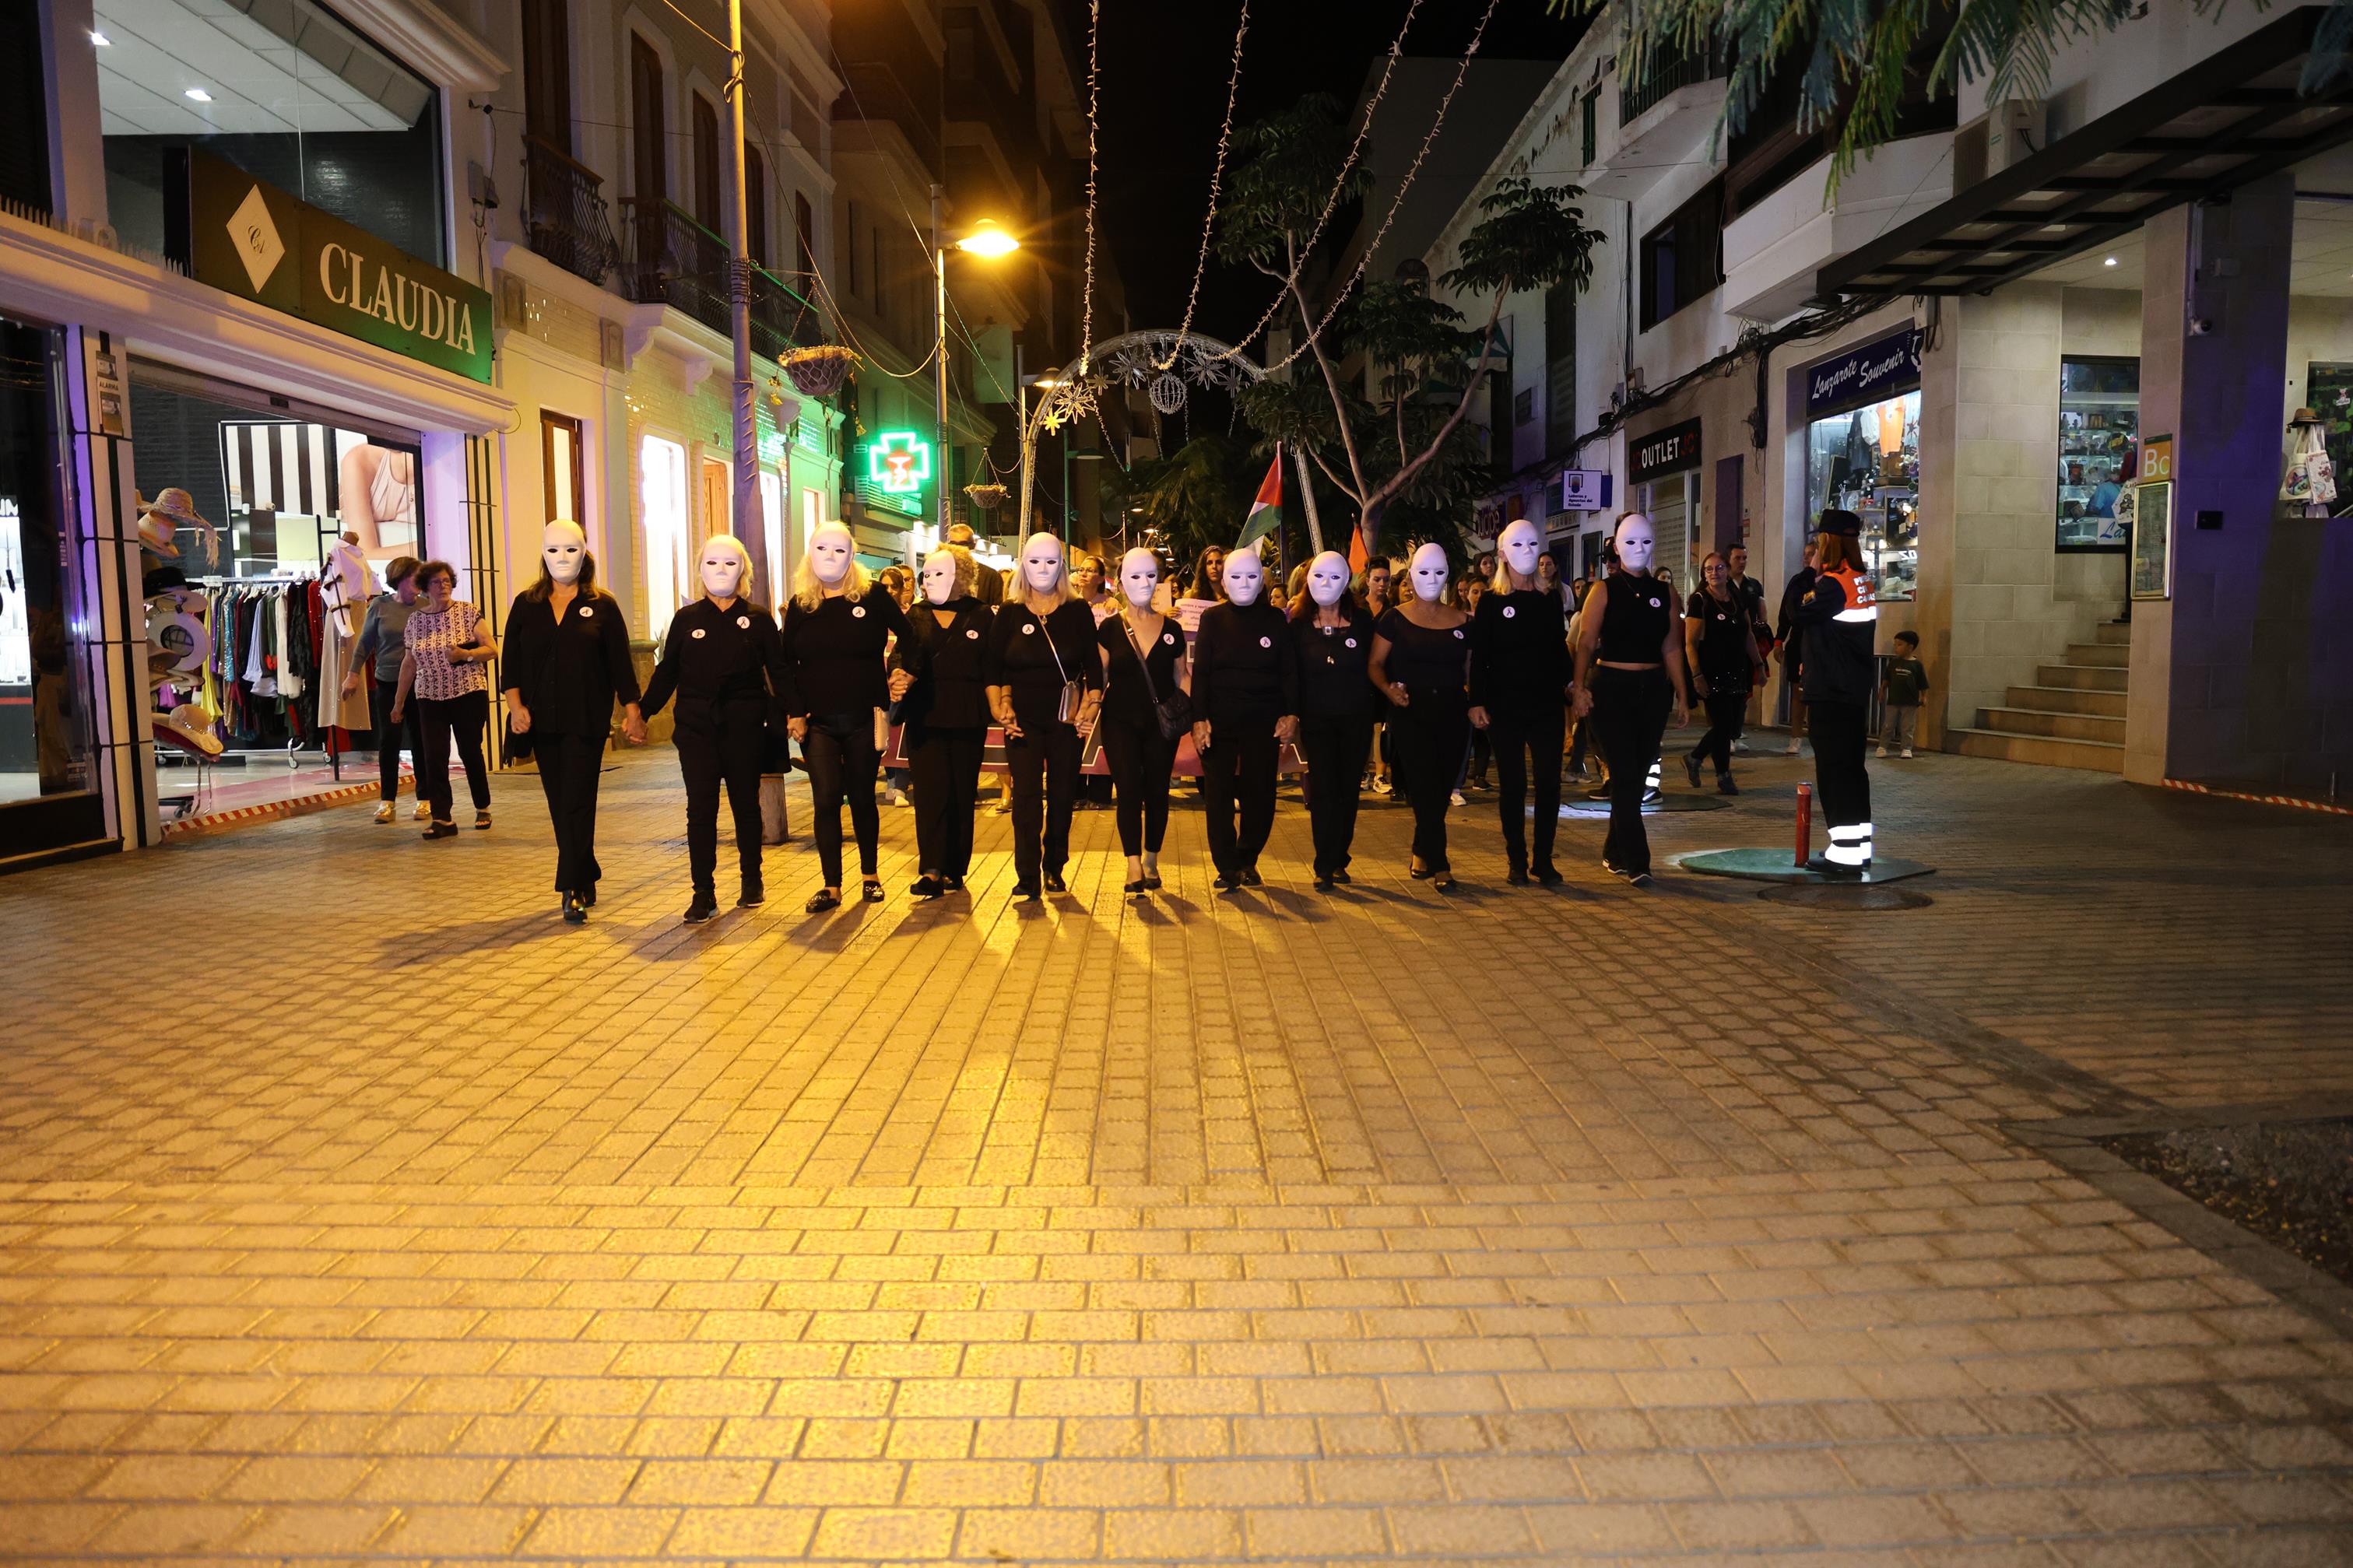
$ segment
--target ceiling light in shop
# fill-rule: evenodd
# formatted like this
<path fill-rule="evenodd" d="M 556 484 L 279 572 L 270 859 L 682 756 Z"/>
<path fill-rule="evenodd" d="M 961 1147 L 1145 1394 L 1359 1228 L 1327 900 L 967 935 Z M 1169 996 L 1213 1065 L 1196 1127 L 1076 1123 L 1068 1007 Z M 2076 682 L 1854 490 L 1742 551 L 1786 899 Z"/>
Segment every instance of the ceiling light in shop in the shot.
<path fill-rule="evenodd" d="M 211 93 L 201 88 L 191 88 L 185 90 L 184 96 L 198 103 L 208 103 L 213 101 Z"/>

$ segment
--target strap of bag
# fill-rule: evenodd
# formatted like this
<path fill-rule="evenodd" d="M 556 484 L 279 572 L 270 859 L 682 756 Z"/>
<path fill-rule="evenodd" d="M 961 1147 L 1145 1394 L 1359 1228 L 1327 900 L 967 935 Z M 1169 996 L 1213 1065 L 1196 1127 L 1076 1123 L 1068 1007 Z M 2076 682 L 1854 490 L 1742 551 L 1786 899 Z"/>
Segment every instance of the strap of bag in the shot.
<path fill-rule="evenodd" d="M 1049 617 L 1038 616 L 1032 610 L 1033 618 L 1037 620 L 1049 646 L 1050 653 L 1057 665 L 1058 674 L 1065 685 L 1071 683 L 1066 668 L 1060 659 L 1051 634 Z"/>
<path fill-rule="evenodd" d="M 1120 616 L 1124 631 L 1134 654 L 1147 689 L 1148 700 L 1156 708 L 1159 701 L 1155 682 L 1149 672 L 1147 656 L 1135 636 L 1132 626 L 1124 613 Z"/>

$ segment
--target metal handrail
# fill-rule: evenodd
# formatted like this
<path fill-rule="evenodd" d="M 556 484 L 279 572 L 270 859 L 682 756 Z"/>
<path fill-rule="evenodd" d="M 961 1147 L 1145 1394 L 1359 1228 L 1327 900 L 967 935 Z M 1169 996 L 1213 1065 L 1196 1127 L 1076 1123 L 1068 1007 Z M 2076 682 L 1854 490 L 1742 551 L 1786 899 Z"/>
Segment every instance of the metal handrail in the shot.
<path fill-rule="evenodd" d="M 1726 73 L 1718 49 L 1704 44 L 1695 49 L 1663 42 L 1650 47 L 1640 79 L 1629 84 L 1621 74 L 1620 122 L 1621 129 L 1677 89 L 1720 78 Z"/>
<path fill-rule="evenodd" d="M 561 148 L 528 132 L 523 138 L 526 181 L 526 219 L 531 247 L 551 262 L 591 282 L 600 284 L 620 258 L 605 200 L 600 194 L 601 177 Z"/>

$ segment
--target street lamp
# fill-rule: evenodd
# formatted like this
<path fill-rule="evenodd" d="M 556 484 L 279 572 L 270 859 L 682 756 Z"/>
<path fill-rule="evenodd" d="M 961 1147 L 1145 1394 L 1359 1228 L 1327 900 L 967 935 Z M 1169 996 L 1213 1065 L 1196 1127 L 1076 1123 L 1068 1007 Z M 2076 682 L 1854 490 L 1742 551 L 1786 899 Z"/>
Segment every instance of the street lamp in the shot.
<path fill-rule="evenodd" d="M 937 394 L 935 447 L 938 460 L 936 524 L 939 536 L 944 540 L 950 521 L 952 465 L 948 429 L 948 400 L 949 396 L 945 274 L 946 249 L 942 236 L 944 185 L 934 183 L 931 188 L 932 244 L 935 274 L 935 342 Z M 955 242 L 958 249 L 987 258 L 998 258 L 1020 247 L 1018 240 L 990 220 L 982 220 L 971 233 Z"/>

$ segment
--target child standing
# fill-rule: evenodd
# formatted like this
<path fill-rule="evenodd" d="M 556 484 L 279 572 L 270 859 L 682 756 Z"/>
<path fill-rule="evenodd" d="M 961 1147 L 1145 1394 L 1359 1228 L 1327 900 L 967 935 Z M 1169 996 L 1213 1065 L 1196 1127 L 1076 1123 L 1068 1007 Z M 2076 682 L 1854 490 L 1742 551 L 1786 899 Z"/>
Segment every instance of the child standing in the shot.
<path fill-rule="evenodd" d="M 1900 759 L 1912 760 L 1922 695 L 1929 686 L 1924 663 L 1917 658 L 1918 637 L 1915 632 L 1906 629 L 1894 635 L 1895 650 L 1882 685 L 1885 716 L 1882 742 L 1874 753 L 1881 758 L 1888 757 L 1890 746 L 1900 747 Z"/>

